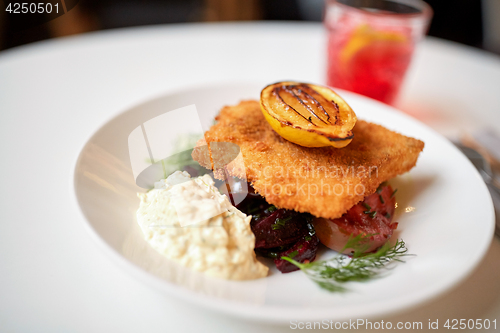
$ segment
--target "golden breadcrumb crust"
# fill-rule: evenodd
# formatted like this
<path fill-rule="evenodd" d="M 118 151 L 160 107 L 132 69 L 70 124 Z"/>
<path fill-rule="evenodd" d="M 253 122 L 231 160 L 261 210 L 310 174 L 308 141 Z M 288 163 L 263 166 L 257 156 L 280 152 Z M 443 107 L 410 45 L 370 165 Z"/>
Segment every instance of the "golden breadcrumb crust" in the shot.
<path fill-rule="evenodd" d="M 358 120 L 353 130 L 355 139 L 346 147 L 339 149 L 331 147 L 313 148 L 302 147 L 284 139 L 273 130 L 264 118 L 257 101 L 243 101 L 238 105 L 224 107 L 216 118 L 218 122 L 205 133 L 205 141 L 210 142 L 230 142 L 238 145 L 243 155 L 215 172 L 217 178 L 223 179 L 224 173 L 248 180 L 259 194 L 265 197 L 266 201 L 280 208 L 292 209 L 301 212 L 308 212 L 318 217 L 329 218 L 337 218 L 365 197 L 375 192 L 378 186 L 383 182 L 408 171 L 415 166 L 418 156 L 425 146 L 422 141 L 393 132 L 379 125 Z M 194 148 L 193 158 L 206 168 L 211 168 L 213 162 L 200 142 L 200 147 Z M 217 147 L 211 144 L 212 156 L 224 156 L 224 152 L 214 151 Z M 218 145 L 221 149 L 226 145 Z"/>

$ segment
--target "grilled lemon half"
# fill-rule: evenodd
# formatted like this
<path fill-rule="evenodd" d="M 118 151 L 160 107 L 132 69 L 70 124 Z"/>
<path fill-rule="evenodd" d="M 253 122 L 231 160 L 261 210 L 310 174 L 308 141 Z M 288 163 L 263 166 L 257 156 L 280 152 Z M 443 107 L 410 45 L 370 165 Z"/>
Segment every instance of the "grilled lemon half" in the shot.
<path fill-rule="evenodd" d="M 278 134 L 287 140 L 305 147 L 317 147 L 332 146 L 338 148 L 346 147 L 352 141 L 353 135 L 352 130 L 357 120 L 355 113 L 345 101 L 330 88 L 322 86 L 289 81 L 285 81 L 269 85 L 262 90 L 260 98 L 260 103 L 265 119 Z"/>

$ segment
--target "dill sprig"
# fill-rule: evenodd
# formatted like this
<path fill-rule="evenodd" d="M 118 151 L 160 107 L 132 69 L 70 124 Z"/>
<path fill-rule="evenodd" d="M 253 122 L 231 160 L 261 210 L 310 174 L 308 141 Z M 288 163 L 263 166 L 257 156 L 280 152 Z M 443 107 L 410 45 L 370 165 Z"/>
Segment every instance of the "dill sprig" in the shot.
<path fill-rule="evenodd" d="M 304 273 L 322 288 L 332 292 L 343 292 L 347 290 L 342 284 L 353 281 L 365 281 L 379 276 L 383 269 L 388 269 L 391 264 L 397 262 L 404 262 L 401 257 L 408 256 L 405 242 L 399 239 L 392 247 L 389 242 L 385 243 L 379 250 L 374 253 L 364 254 L 368 247 L 368 238 L 374 235 L 360 235 L 354 237 L 350 237 L 342 252 L 346 249 L 350 248 L 354 249 L 352 256 L 340 255 L 329 260 L 309 263 L 300 263 L 289 257 L 281 257 L 281 259 L 286 260 L 300 268 Z"/>

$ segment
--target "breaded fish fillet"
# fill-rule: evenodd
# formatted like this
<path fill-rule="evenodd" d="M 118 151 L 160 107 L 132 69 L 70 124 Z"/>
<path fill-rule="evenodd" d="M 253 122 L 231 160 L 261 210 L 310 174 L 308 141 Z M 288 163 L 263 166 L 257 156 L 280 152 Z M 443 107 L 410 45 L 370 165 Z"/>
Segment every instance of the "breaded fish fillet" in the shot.
<path fill-rule="evenodd" d="M 375 191 L 382 182 L 409 171 L 416 163 L 418 157 L 424 146 L 423 142 L 391 131 L 381 126 L 363 121 L 358 121 L 353 130 L 355 139 L 346 147 L 339 149 L 331 147 L 313 148 L 302 147 L 284 139 L 273 130 L 264 118 L 257 101 L 243 101 L 238 105 L 224 107 L 216 118 L 218 122 L 205 133 L 206 142 L 232 142 L 240 147 L 243 159 L 237 159 L 224 167 L 226 174 L 248 180 L 259 194 L 265 197 L 266 201 L 280 208 L 292 209 L 301 212 L 308 212 L 318 217 L 329 218 L 338 218 L 354 205 Z M 194 149 L 193 158 L 209 169 L 214 163 L 202 149 Z M 220 169 L 216 176 L 222 179 L 223 175 Z M 224 153 L 213 151 L 211 157 Z M 211 144 L 212 150 L 218 145 Z"/>

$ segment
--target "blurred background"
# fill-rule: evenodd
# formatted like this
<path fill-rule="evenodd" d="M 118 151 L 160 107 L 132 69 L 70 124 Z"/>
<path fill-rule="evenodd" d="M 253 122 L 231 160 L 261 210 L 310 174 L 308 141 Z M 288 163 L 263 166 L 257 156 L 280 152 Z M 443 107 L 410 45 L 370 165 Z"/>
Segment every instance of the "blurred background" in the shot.
<path fill-rule="evenodd" d="M 76 6 L 66 14 L 46 23 L 17 32 L 3 9 L 0 13 L 0 50 L 6 49 L 42 40 L 101 30 L 149 25 L 196 22 L 271 20 L 308 21 L 322 21 L 324 0 L 80 0 Z M 434 16 L 429 31 L 429 35 L 453 41 L 500 54 L 500 0 L 427 0 L 434 10 Z"/>

